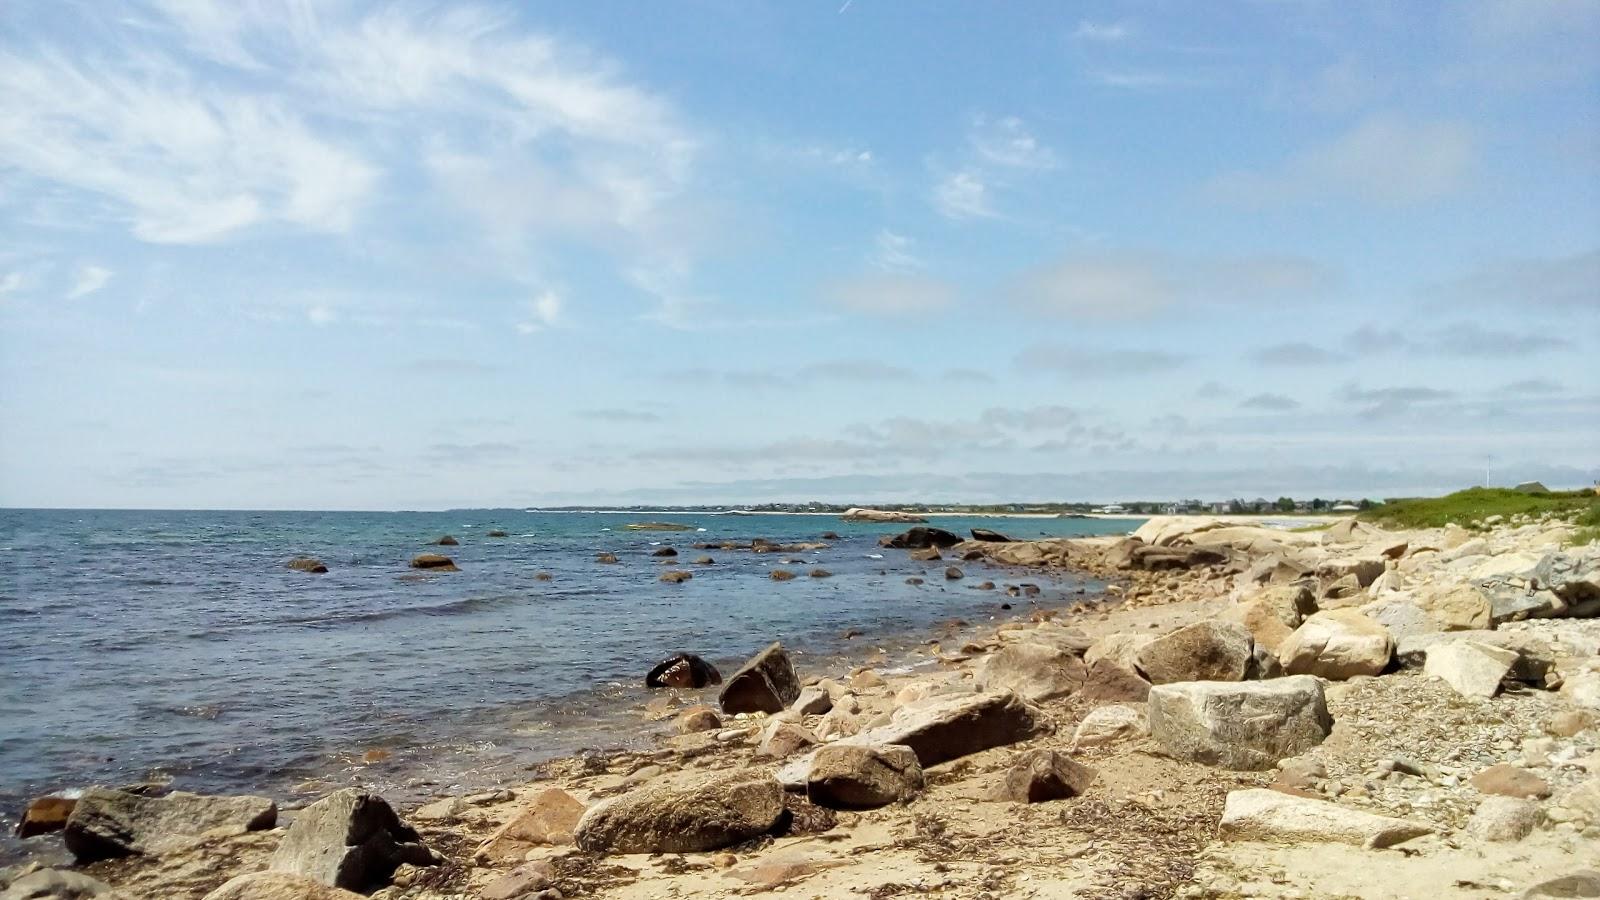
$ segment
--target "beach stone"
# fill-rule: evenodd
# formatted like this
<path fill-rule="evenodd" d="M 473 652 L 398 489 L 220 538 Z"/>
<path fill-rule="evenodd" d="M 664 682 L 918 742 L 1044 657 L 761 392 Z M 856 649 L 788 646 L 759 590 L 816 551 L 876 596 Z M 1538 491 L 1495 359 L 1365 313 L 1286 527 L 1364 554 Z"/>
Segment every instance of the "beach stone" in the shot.
<path fill-rule="evenodd" d="M 803 688 L 790 708 L 791 711 L 800 716 L 822 715 L 832 709 L 834 701 L 829 691 L 820 685 L 814 685 Z"/>
<path fill-rule="evenodd" d="M 1012 539 L 998 532 L 984 528 L 974 528 L 969 530 L 973 540 L 981 542 L 996 542 L 1007 543 L 1012 542 Z"/>
<path fill-rule="evenodd" d="M 1327 584 L 1322 590 L 1318 605 L 1318 610 L 1329 610 L 1359 605 L 1365 598 L 1357 575 L 1347 574 Z"/>
<path fill-rule="evenodd" d="M 1548 782 L 1537 774 L 1513 765 L 1503 763 L 1490 766 L 1474 775 L 1469 781 L 1480 793 L 1516 798 L 1548 798 L 1551 794 L 1551 788 Z"/>
<path fill-rule="evenodd" d="M 1194 682 L 1152 686 L 1146 705 L 1151 735 L 1173 757 L 1236 770 L 1260 770 L 1272 767 L 1278 760 L 1298 755 L 1320 744 L 1333 727 L 1321 684 L 1315 677 L 1300 675 L 1259 682 Z"/>
<path fill-rule="evenodd" d="M 594 853 L 686 853 L 718 850 L 771 831 L 784 814 L 783 786 L 769 774 L 753 770 L 689 778 L 675 783 L 653 783 L 590 807 L 576 826 L 575 839 L 579 848 Z"/>
<path fill-rule="evenodd" d="M 732 714 L 754 712 L 778 713 L 798 699 L 801 687 L 798 677 L 788 656 L 779 642 L 774 642 L 748 661 L 730 677 L 719 695 L 720 706 L 726 712 Z"/>
<path fill-rule="evenodd" d="M 1085 699 L 1112 702 L 1142 702 L 1147 698 L 1151 685 L 1131 666 L 1110 658 L 1102 658 L 1087 667 L 1084 684 L 1077 695 Z"/>
<path fill-rule="evenodd" d="M 1240 681 L 1246 676 L 1251 658 L 1252 638 L 1249 631 L 1236 623 L 1208 620 L 1188 625 L 1143 646 L 1136 654 L 1137 667 L 1153 685 L 1197 681 Z"/>
<path fill-rule="evenodd" d="M 1600 898 L 1600 870 L 1584 869 L 1541 882 L 1531 887 L 1521 895 L 1521 900 L 1572 900 L 1572 898 Z"/>
<path fill-rule="evenodd" d="M 403 863 L 426 867 L 438 861 L 411 827 L 402 822 L 382 797 L 351 788 L 337 791 L 299 811 L 280 842 L 269 864 L 270 871 L 298 875 L 348 890 L 362 892 L 386 885 L 394 871 Z"/>
<path fill-rule="evenodd" d="M 1243 625 L 1251 634 L 1255 644 L 1275 650 L 1304 619 L 1316 610 L 1315 600 L 1310 589 L 1303 585 L 1288 584 L 1263 588 L 1234 606 L 1226 613 L 1229 619 Z"/>
<path fill-rule="evenodd" d="M 438 554 L 426 553 L 415 556 L 410 563 L 410 568 L 438 571 L 458 571 L 458 568 L 450 557 Z"/>
<path fill-rule="evenodd" d="M 1458 584 L 1421 591 L 1413 600 L 1444 630 L 1451 631 L 1489 629 L 1492 623 L 1492 607 L 1489 600 L 1476 588 L 1466 584 Z"/>
<path fill-rule="evenodd" d="M 305 877 L 269 871 L 265 872 L 253 872 L 235 877 L 206 895 L 202 900 L 362 900 L 362 894 L 330 886 Z"/>
<path fill-rule="evenodd" d="M 21 839 L 62 830 L 76 805 L 78 799 L 58 796 L 43 796 L 31 801 L 18 822 L 15 834 Z"/>
<path fill-rule="evenodd" d="M 901 534 L 886 538 L 880 541 L 880 545 L 887 548 L 902 549 L 948 548 L 963 543 L 961 537 L 944 529 L 920 526 L 909 529 Z"/>
<path fill-rule="evenodd" d="M 298 571 L 315 574 L 324 574 L 328 572 L 328 567 L 320 560 L 309 557 L 296 557 L 286 564 L 287 568 Z"/>
<path fill-rule="evenodd" d="M 1585 709 L 1600 711 L 1600 671 L 1585 671 L 1566 677 L 1560 688 L 1560 695 L 1569 702 Z"/>
<path fill-rule="evenodd" d="M 818 743 L 817 737 L 809 730 L 799 724 L 778 720 L 772 722 L 764 732 L 757 749 L 758 755 L 772 758 L 783 759 Z"/>
<path fill-rule="evenodd" d="M 1499 692 L 1502 680 L 1510 673 L 1519 656 L 1515 651 L 1480 643 L 1462 640 L 1433 646 L 1428 652 L 1423 669 L 1424 675 L 1442 679 L 1460 694 L 1470 697 L 1490 698 Z"/>
<path fill-rule="evenodd" d="M 1542 817 L 1539 808 L 1536 804 L 1527 800 L 1503 796 L 1491 796 L 1484 799 L 1465 826 L 1466 831 L 1478 839 L 1494 842 L 1506 842 L 1520 840 L 1530 835 Z"/>
<path fill-rule="evenodd" d="M 1102 745 L 1142 736 L 1149 729 L 1144 711 L 1132 706 L 1113 704 L 1098 707 L 1090 711 L 1078 725 L 1073 738 L 1073 748 L 1079 748 Z"/>
<path fill-rule="evenodd" d="M 537 897 L 538 893 L 550 887 L 552 883 L 553 866 L 546 859 L 520 865 L 489 883 L 477 895 L 480 900 L 523 900 Z"/>
<path fill-rule="evenodd" d="M 0 900 L 87 900 L 91 898 L 103 898 L 113 900 L 116 896 L 111 886 L 81 872 L 45 868 L 26 874 L 12 882 L 0 892 Z"/>
<path fill-rule="evenodd" d="M 1037 803 L 1074 797 L 1086 792 L 1097 777 L 1095 770 L 1079 763 L 1066 754 L 1046 749 L 1037 749 L 1025 753 L 1006 773 L 998 784 L 994 795 L 996 799 L 1027 803 Z"/>
<path fill-rule="evenodd" d="M 480 845 L 474 858 L 485 863 L 500 863 L 522 859 L 530 849 L 538 846 L 569 844 L 577 824 L 585 810 L 585 806 L 565 791 L 557 788 L 543 790 Z"/>
<path fill-rule="evenodd" d="M 908 554 L 909 559 L 917 561 L 937 561 L 942 560 L 942 556 L 937 548 L 929 547 L 928 548 L 913 550 Z"/>
<path fill-rule="evenodd" d="M 1017 643 L 1009 645 L 986 657 L 978 668 L 974 680 L 980 690 L 999 691 L 1014 691 L 1026 701 L 1035 702 L 1070 695 L 1083 686 L 1086 678 L 1086 666 L 1078 656 L 1053 646 L 1036 643 Z"/>
<path fill-rule="evenodd" d="M 666 687 L 699 689 L 709 685 L 722 684 L 722 676 L 715 666 L 693 653 L 677 653 L 658 663 L 646 674 L 645 685 L 650 688 Z"/>
<path fill-rule="evenodd" d="M 64 825 L 64 843 L 80 863 L 132 855 L 158 855 L 185 847 L 202 834 L 222 827 L 242 832 L 271 828 L 277 820 L 277 806 L 271 799 L 253 796 L 212 796 L 175 792 L 155 798 L 106 788 L 90 788 L 82 793 Z"/>
<path fill-rule="evenodd" d="M 810 802 L 824 808 L 851 810 L 876 808 L 915 796 L 924 787 L 924 775 L 916 753 L 911 748 L 901 745 L 863 745 L 833 744 L 820 748 L 811 760 L 806 783 L 806 794 Z"/>
<path fill-rule="evenodd" d="M 713 708 L 701 705 L 684 710 L 676 719 L 676 726 L 679 733 L 686 734 L 719 730 L 722 726 L 722 720 Z"/>
<path fill-rule="evenodd" d="M 960 580 L 965 577 L 964 572 L 958 567 L 952 566 L 945 569 L 944 577 L 948 580 Z"/>
<path fill-rule="evenodd" d="M 1311 616 L 1280 646 L 1278 656 L 1285 672 L 1292 675 L 1309 674 L 1333 680 L 1343 680 L 1359 675 L 1378 675 L 1387 667 L 1393 651 L 1393 641 L 1388 631 L 1355 608 L 1319 612 Z"/>
<path fill-rule="evenodd" d="M 1258 788 L 1229 792 L 1218 831 L 1222 839 L 1295 843 L 1306 842 L 1338 843 L 1370 848 L 1383 848 L 1434 832 L 1432 827 L 1421 823 L 1372 814 L 1340 806 L 1331 802 L 1296 796 L 1269 789 Z"/>
<path fill-rule="evenodd" d="M 1559 737 L 1572 737 L 1588 729 L 1600 725 L 1600 715 L 1589 709 L 1565 709 L 1553 713 L 1546 723 L 1545 728 L 1549 734 Z"/>

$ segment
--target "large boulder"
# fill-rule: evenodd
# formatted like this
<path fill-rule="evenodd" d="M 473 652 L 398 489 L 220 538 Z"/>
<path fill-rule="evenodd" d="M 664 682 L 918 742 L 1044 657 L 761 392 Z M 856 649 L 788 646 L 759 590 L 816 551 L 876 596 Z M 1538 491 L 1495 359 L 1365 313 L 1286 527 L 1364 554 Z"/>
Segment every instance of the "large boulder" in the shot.
<path fill-rule="evenodd" d="M 233 878 L 205 896 L 202 900 L 363 900 L 362 894 L 327 885 L 305 877 L 269 871 L 248 873 Z"/>
<path fill-rule="evenodd" d="M 1290 584 L 1267 587 L 1242 600 L 1225 613 L 1226 618 L 1244 626 L 1250 633 L 1254 643 L 1274 652 L 1301 623 L 1304 617 L 1315 611 L 1315 599 L 1307 586 Z"/>
<path fill-rule="evenodd" d="M 1347 557 L 1325 560 L 1317 566 L 1316 574 L 1326 582 L 1332 583 L 1352 575 L 1361 589 L 1369 586 L 1386 570 L 1386 560 L 1380 557 Z"/>
<path fill-rule="evenodd" d="M 924 775 L 916 753 L 904 745 L 855 745 L 837 743 L 820 748 L 812 759 L 807 777 L 806 794 L 811 803 L 827 808 L 851 810 L 876 808 L 915 796 L 924 787 Z"/>
<path fill-rule="evenodd" d="M 645 681 L 646 686 L 652 688 L 670 687 L 695 689 L 722 683 L 722 677 L 716 667 L 697 655 L 690 653 L 678 653 L 656 664 L 647 674 Z"/>
<path fill-rule="evenodd" d="M 911 747 L 924 768 L 984 750 L 1026 740 L 1048 729 L 1046 718 L 1011 691 L 996 693 L 938 695 L 897 708 L 888 723 L 864 730 L 843 739 L 837 743 L 871 746 L 897 744 Z M 811 760 L 808 755 L 788 765 L 778 773 L 785 786 L 803 788 Z M 840 713 L 841 707 L 836 705 L 830 716 Z"/>
<path fill-rule="evenodd" d="M 1156 516 L 1149 519 L 1133 532 L 1132 536 L 1151 546 L 1167 546 L 1207 531 L 1228 527 L 1230 523 L 1216 518 L 1181 516 Z"/>
<path fill-rule="evenodd" d="M 1340 806 L 1334 803 L 1259 788 L 1229 792 L 1218 832 L 1223 839 L 1289 843 L 1339 843 L 1371 848 L 1382 848 L 1431 833 L 1433 828 L 1425 824 L 1377 815 Z"/>
<path fill-rule="evenodd" d="M 989 542 L 1010 543 L 1012 539 L 1003 534 L 989 529 L 981 528 L 974 528 L 970 530 L 973 540 L 981 542 Z"/>
<path fill-rule="evenodd" d="M 1476 588 L 1467 584 L 1442 585 L 1421 591 L 1414 598 L 1414 602 L 1436 622 L 1442 630 L 1451 631 L 1489 629 L 1492 622 L 1492 606 L 1488 598 Z"/>
<path fill-rule="evenodd" d="M 414 829 L 402 822 L 383 798 L 354 788 L 337 791 L 300 811 L 286 831 L 268 866 L 271 871 L 296 875 L 352 891 L 367 892 L 387 884 L 395 869 L 404 863 L 421 866 L 433 865 L 439 862 Z"/>
<path fill-rule="evenodd" d="M 1147 711 L 1151 735 L 1171 756 L 1237 770 L 1268 769 L 1281 759 L 1298 755 L 1322 743 L 1333 725 L 1319 680 L 1301 675 L 1260 682 L 1193 682 L 1153 686 L 1148 696 Z"/>
<path fill-rule="evenodd" d="M 1279 647 L 1278 658 L 1286 673 L 1315 675 L 1333 680 L 1342 680 L 1361 675 L 1377 675 L 1387 667 L 1393 652 L 1394 641 L 1385 628 L 1357 609 L 1339 609 L 1320 612 L 1309 617 Z"/>
<path fill-rule="evenodd" d="M 0 900 L 90 900 L 95 897 L 104 900 L 117 900 L 118 896 L 109 885 L 81 872 L 46 868 L 28 873 L 13 881 L 0 892 Z"/>
<path fill-rule="evenodd" d="M 1086 675 L 1086 668 L 1081 658 L 1060 648 L 1039 643 L 1026 642 L 1011 644 L 984 658 L 976 673 L 975 682 L 982 691 L 1013 691 L 1030 703 L 1070 695 L 1083 686 Z"/>
<path fill-rule="evenodd" d="M 575 838 L 580 849 L 596 853 L 686 853 L 716 850 L 754 838 L 775 828 L 784 813 L 783 786 L 768 773 L 747 770 L 670 782 L 652 783 L 591 807 L 578 822 Z"/>
<path fill-rule="evenodd" d="M 1253 641 L 1249 631 L 1237 623 L 1209 620 L 1186 626 L 1151 642 L 1139 650 L 1136 657 L 1137 666 L 1151 683 L 1156 684 L 1196 681 L 1238 681 L 1245 678 L 1250 663 Z"/>
<path fill-rule="evenodd" d="M 1326 545 L 1366 542 L 1380 532 L 1373 527 L 1352 518 L 1339 519 L 1322 532 L 1321 542 Z"/>
<path fill-rule="evenodd" d="M 1106 702 L 1142 702 L 1146 699 L 1151 685 L 1134 667 L 1112 658 L 1100 658 L 1087 667 L 1084 684 L 1077 695 L 1084 699 Z"/>
<path fill-rule="evenodd" d="M 175 792 L 158 797 L 101 788 L 90 788 L 80 796 L 65 824 L 63 837 L 67 848 L 81 863 L 132 855 L 157 855 L 185 847 L 201 834 L 220 828 L 232 828 L 240 832 L 270 828 L 277 822 L 277 806 L 271 799 L 255 796 L 212 796 Z"/>
<path fill-rule="evenodd" d="M 801 688 L 800 681 L 788 656 L 779 642 L 774 642 L 748 661 L 728 679 L 719 696 L 719 703 L 724 711 L 732 714 L 754 712 L 779 713 L 798 699 Z"/>
<path fill-rule="evenodd" d="M 962 537 L 943 529 L 918 525 L 898 535 L 888 536 L 880 540 L 880 545 L 887 548 L 904 549 L 948 548 L 962 543 Z"/>
<path fill-rule="evenodd" d="M 1074 797 L 1086 792 L 1097 777 L 1095 770 L 1077 762 L 1066 754 L 1046 749 L 1037 749 L 1025 753 L 1005 774 L 995 790 L 995 798 L 1025 803 L 1038 803 Z"/>
<path fill-rule="evenodd" d="M 1512 650 L 1471 641 L 1461 640 L 1436 645 L 1428 651 L 1423 670 L 1424 675 L 1442 679 L 1460 694 L 1470 697 L 1492 698 L 1500 689 L 1502 680 L 1508 676 L 1518 658 L 1518 654 Z"/>

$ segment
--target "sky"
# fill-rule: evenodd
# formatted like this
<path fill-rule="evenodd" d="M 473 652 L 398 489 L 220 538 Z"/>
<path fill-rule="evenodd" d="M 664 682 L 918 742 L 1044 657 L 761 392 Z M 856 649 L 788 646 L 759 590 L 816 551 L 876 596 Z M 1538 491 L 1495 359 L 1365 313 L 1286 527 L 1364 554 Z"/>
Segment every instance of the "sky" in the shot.
<path fill-rule="evenodd" d="M 341 0 L 5 0 L 0 3 L 0 506 L 401 509 L 568 504 L 1083 500 L 1404 495 L 1533 479 L 1576 488 L 1600 477 L 1600 2 L 956 2 L 679 0 L 671 3 L 370 3 Z"/>

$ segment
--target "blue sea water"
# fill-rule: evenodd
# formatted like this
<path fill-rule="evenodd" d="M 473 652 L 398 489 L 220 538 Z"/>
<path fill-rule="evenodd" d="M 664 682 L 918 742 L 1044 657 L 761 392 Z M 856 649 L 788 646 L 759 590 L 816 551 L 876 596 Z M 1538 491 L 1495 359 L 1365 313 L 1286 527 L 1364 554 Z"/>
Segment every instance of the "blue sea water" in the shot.
<path fill-rule="evenodd" d="M 882 648 L 910 648 L 940 622 L 958 618 L 976 624 L 1074 600 L 1089 583 L 971 567 L 967 581 L 945 582 L 942 563 L 921 563 L 877 546 L 877 538 L 906 526 L 846 523 L 834 517 L 691 514 L 535 513 L 503 509 L 412 513 L 0 510 L 0 825 L 11 822 L 27 798 L 48 791 L 169 776 L 186 790 L 283 792 L 304 778 L 410 786 L 486 782 L 544 757 L 639 741 L 644 672 L 670 651 L 697 651 L 727 672 L 771 640 L 783 640 L 803 671 Z M 1020 538 L 1126 532 L 1139 520 L 938 519 L 948 530 L 994 527 Z M 816 541 L 825 530 L 841 535 L 826 549 L 796 555 L 693 549 L 692 543 L 764 537 L 779 542 Z M 982 579 L 1038 582 L 1045 593 L 1029 602 L 973 588 Z M 687 584 L 662 584 L 652 551 L 664 544 L 681 550 L 674 566 L 695 572 Z M 407 568 L 412 555 L 430 550 L 451 555 L 460 572 L 429 574 Z M 828 569 L 835 577 L 774 582 L 767 576 L 774 567 Z M 688 532 L 632 532 L 625 523 L 661 519 L 692 525 Z M 319 557 L 331 571 L 315 576 L 284 567 L 297 554 Z M 374 766 L 360 762 L 369 747 L 393 754 Z M 428 546 L 444 533 L 460 539 L 459 547 Z M 617 566 L 595 562 L 601 550 L 618 554 Z M 688 564 L 703 553 L 717 560 L 711 567 Z"/>

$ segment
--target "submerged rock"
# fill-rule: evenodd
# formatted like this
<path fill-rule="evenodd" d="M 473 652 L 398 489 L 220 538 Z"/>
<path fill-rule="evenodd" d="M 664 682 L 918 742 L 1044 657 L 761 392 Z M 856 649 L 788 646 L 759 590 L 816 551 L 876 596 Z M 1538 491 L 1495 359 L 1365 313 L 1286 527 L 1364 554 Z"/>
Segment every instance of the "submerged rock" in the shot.
<path fill-rule="evenodd" d="M 675 557 L 679 554 L 675 549 L 669 546 L 664 546 L 657 549 L 651 553 L 651 557 L 662 558 L 670 558 Z"/>
<path fill-rule="evenodd" d="M 722 683 L 722 677 L 715 666 L 693 653 L 677 653 L 659 662 L 646 674 L 645 685 L 650 688 L 686 688 L 697 689 Z"/>
<path fill-rule="evenodd" d="M 459 541 L 454 537 L 449 535 L 445 535 L 440 537 L 431 543 L 438 546 L 455 546 L 459 544 Z"/>
<path fill-rule="evenodd" d="M 654 783 L 590 807 L 576 826 L 575 839 L 581 850 L 597 853 L 693 853 L 720 849 L 767 833 L 777 826 L 784 813 L 783 787 L 769 773 L 742 771 L 733 773 L 705 776 L 676 783 Z"/>
<path fill-rule="evenodd" d="M 880 746 L 833 744 L 822 748 L 813 756 L 806 781 L 807 798 L 814 804 L 825 808 L 851 810 L 876 808 L 915 796 L 924 787 L 924 775 L 916 754 L 908 747 L 897 745 Z"/>
<path fill-rule="evenodd" d="M 659 581 L 667 583 L 678 584 L 691 580 L 694 576 L 691 572 L 679 570 L 670 570 L 663 573 L 659 577 Z"/>
<path fill-rule="evenodd" d="M 410 563 L 410 567 L 418 569 L 441 571 L 459 571 L 450 557 L 438 554 L 425 553 L 415 556 Z"/>
<path fill-rule="evenodd" d="M 1194 682 L 1154 686 L 1150 691 L 1147 706 L 1151 736 L 1173 757 L 1238 770 L 1263 770 L 1288 757 L 1296 756 L 1320 744 L 1333 728 L 1320 681 L 1302 674 L 1263 682 Z"/>
<path fill-rule="evenodd" d="M 730 677 L 719 695 L 719 704 L 726 713 L 756 712 L 779 713 L 798 699 L 801 687 L 798 677 L 780 642 L 774 642 L 748 661 Z"/>
<path fill-rule="evenodd" d="M 613 553 L 603 552 L 596 555 L 596 561 L 603 564 L 615 564 L 619 562 L 618 557 Z"/>
<path fill-rule="evenodd" d="M 405 863 L 420 866 L 433 866 L 438 860 L 422 842 L 416 831 L 401 821 L 384 799 L 353 788 L 338 791 L 301 810 L 285 833 L 270 862 L 270 871 L 300 876 L 348 890 L 367 891 L 386 885 L 396 868 Z"/>
<path fill-rule="evenodd" d="M 320 560 L 310 557 L 297 557 L 290 560 L 285 566 L 290 569 L 315 574 L 324 574 L 328 572 L 328 567 Z"/>
<path fill-rule="evenodd" d="M 88 788 L 78 800 L 64 826 L 64 843 L 81 863 L 132 855 L 157 855 L 183 848 L 203 833 L 227 827 L 242 832 L 271 828 L 277 820 L 277 805 L 269 798 L 253 796 L 213 796 L 176 792 L 157 797 L 101 788 Z"/>

